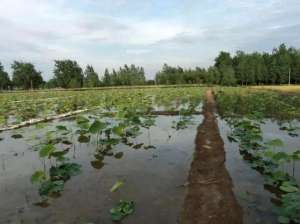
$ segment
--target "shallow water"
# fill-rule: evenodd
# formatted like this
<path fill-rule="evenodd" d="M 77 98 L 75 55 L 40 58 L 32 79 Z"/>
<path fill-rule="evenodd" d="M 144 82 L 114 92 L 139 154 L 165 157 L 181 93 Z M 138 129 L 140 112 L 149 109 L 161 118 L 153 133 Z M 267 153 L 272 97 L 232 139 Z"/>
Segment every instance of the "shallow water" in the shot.
<path fill-rule="evenodd" d="M 114 152 L 124 152 L 122 159 L 106 156 L 104 160 L 104 165 L 90 163 L 95 160 L 94 154 L 96 146 L 92 143 L 84 144 L 76 143 L 68 153 L 71 160 L 82 165 L 82 173 L 66 182 L 65 187 L 61 197 L 49 200 L 49 206 L 45 208 L 33 205 L 42 200 L 38 194 L 38 187 L 30 182 L 30 178 L 34 171 L 49 168 L 51 164 L 39 158 L 38 153 L 32 149 L 30 144 L 33 137 L 43 136 L 46 131 L 28 127 L 16 131 L 0 133 L 0 158 L 0 223 L 11 223 L 15 224 L 24 223 L 46 223 L 73 223 L 77 224 L 98 223 L 112 223 L 109 211 L 120 199 L 135 201 L 136 209 L 133 214 L 124 219 L 122 223 L 138 224 L 143 223 L 172 224 L 177 223 L 185 194 L 184 184 L 187 178 L 195 147 L 194 141 L 197 127 L 202 121 L 202 116 L 194 116 L 194 124 L 183 130 L 177 131 L 171 128 L 173 120 L 179 117 L 157 116 L 156 125 L 149 130 L 143 129 L 142 135 L 135 139 L 135 145 L 142 142 L 146 145 L 154 145 L 156 149 L 133 149 L 123 144 L 119 144 L 114 148 Z M 225 121 L 218 119 L 219 130 L 225 144 L 226 158 L 226 166 L 231 176 L 233 183 L 233 191 L 244 212 L 244 224 L 258 223 L 265 224 L 277 223 L 276 207 L 271 201 L 273 194 L 264 188 L 264 178 L 257 171 L 253 170 L 248 162 L 244 161 L 239 152 L 237 143 L 228 142 L 227 135 L 231 130 Z M 300 137 L 290 137 L 287 132 L 280 130 L 278 124 L 267 119 L 262 128 L 265 140 L 280 138 L 285 144 L 283 148 L 274 150 L 282 150 L 290 152 L 300 147 Z M 110 189 L 118 179 L 126 182 L 117 192 L 111 193 Z M 10 138 L 13 133 L 23 134 L 24 138 L 16 139 Z M 299 163 L 296 167 L 296 177 L 299 182 L 300 175 Z M 63 121 L 59 123 L 72 127 L 72 121 Z M 58 124 L 57 121 L 49 124 L 50 128 Z"/>
<path fill-rule="evenodd" d="M 133 149 L 123 144 L 116 145 L 115 152 L 124 152 L 124 156 L 120 159 L 105 156 L 103 168 L 96 169 L 90 164 L 94 159 L 95 144 L 77 144 L 69 153 L 70 159 L 82 165 L 82 173 L 66 182 L 64 190 L 59 198 L 51 199 L 49 207 L 43 208 L 33 204 L 41 201 L 37 187 L 30 182 L 30 178 L 33 172 L 49 165 L 44 163 L 39 157 L 37 152 L 33 150 L 25 139 L 33 135 L 42 134 L 42 130 L 37 130 L 32 127 L 24 128 L 19 131 L 25 138 L 15 139 L 10 138 L 12 132 L 6 132 L 0 134 L 3 139 L 0 143 L 0 223 L 31 223 L 41 223 L 45 224 L 62 223 L 113 223 L 110 218 L 109 210 L 121 199 L 135 201 L 136 209 L 134 213 L 126 218 L 121 222 L 133 224 L 177 223 L 186 190 L 182 186 L 186 181 L 195 146 L 194 142 L 197 127 L 202 121 L 202 116 L 195 116 L 193 125 L 186 129 L 177 131 L 171 128 L 172 122 L 176 117 L 159 116 L 156 120 L 156 126 L 144 131 L 135 141 L 138 143 L 143 142 L 154 145 L 157 149 Z M 111 193 L 110 189 L 118 179 L 126 182 L 117 192 Z"/>
<path fill-rule="evenodd" d="M 287 133 L 289 132 L 280 130 L 280 126 L 275 121 L 267 120 L 264 122 L 266 123 L 261 126 L 263 133 L 263 138 L 266 140 L 270 140 L 275 139 L 277 138 L 282 140 L 284 144 L 282 147 L 276 147 L 272 150 L 277 151 L 282 151 L 290 154 L 291 153 L 297 150 L 300 150 L 300 135 L 300 131 L 297 132 L 299 135 L 298 137 L 292 137 Z M 300 184 L 300 161 L 299 161 L 295 163 L 295 168 L 294 172 L 295 176 L 294 176 L 298 184 Z M 292 175 L 292 164 L 289 164 L 284 167 L 285 171 Z M 293 125 L 297 127 L 300 127 L 300 122 L 296 121 L 292 121 Z"/>
<path fill-rule="evenodd" d="M 219 129 L 223 140 L 226 153 L 226 167 L 229 172 L 233 182 L 233 190 L 236 197 L 243 210 L 244 220 L 245 224 L 261 223 L 262 224 L 270 224 L 277 223 L 276 205 L 270 200 L 275 196 L 264 188 L 264 179 L 262 175 L 255 170 L 251 168 L 251 165 L 243 159 L 239 152 L 239 148 L 238 143 L 230 142 L 227 137 L 231 130 L 228 124 L 223 120 L 219 118 L 218 121 Z M 269 120 L 267 120 L 265 124 L 261 126 L 264 139 L 268 140 L 276 138 L 280 138 L 285 144 L 281 150 L 285 150 L 287 152 L 291 152 L 300 147 L 300 137 L 291 137 L 285 132 L 280 130 L 278 124 Z M 299 166 L 299 162 L 296 166 L 296 177 L 298 180 L 300 174 Z"/>

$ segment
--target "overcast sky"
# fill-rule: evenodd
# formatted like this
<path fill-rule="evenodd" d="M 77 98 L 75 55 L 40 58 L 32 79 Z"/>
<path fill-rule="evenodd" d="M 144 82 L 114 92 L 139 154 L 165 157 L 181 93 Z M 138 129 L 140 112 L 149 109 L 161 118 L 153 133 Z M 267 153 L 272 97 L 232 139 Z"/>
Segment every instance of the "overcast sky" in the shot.
<path fill-rule="evenodd" d="M 105 67 L 111 68 L 133 63 L 144 67 L 148 78 L 152 78 L 165 62 L 171 65 L 180 65 L 186 68 L 197 66 L 206 67 L 213 63 L 214 58 L 221 49 L 233 53 L 238 49 L 246 51 L 271 51 L 274 46 L 278 46 L 281 42 L 300 48 L 300 0 L 145 0 L 4 0 L 0 1 L 0 59 L 6 70 L 10 72 L 10 64 L 15 60 L 19 60 L 31 62 L 43 73 L 43 77 L 47 80 L 52 77 L 54 59 L 76 59 L 83 68 L 87 64 L 92 64 L 101 76 Z"/>

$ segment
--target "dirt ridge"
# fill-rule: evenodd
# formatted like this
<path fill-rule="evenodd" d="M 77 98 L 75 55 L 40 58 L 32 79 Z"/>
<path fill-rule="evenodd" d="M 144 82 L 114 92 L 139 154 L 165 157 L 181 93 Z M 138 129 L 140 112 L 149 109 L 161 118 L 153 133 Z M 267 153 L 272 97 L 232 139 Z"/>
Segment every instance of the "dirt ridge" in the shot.
<path fill-rule="evenodd" d="M 187 194 L 185 198 L 182 213 L 180 219 L 180 224 L 241 224 L 243 219 L 242 210 L 235 197 L 232 190 L 233 187 L 231 178 L 225 166 L 225 158 L 224 143 L 220 135 L 216 118 L 214 114 L 216 106 L 212 90 L 206 90 L 206 101 L 203 107 L 204 120 L 202 124 L 198 127 L 198 131 L 195 139 L 196 147 L 188 178 L 188 185 Z"/>

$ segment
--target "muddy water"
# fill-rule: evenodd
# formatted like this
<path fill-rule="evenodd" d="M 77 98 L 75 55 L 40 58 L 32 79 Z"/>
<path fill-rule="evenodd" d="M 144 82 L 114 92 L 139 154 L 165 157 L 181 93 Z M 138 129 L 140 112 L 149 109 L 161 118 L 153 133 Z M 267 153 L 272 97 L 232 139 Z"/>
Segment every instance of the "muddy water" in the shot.
<path fill-rule="evenodd" d="M 263 176 L 253 169 L 252 169 L 250 164 L 243 159 L 239 152 L 239 148 L 238 143 L 228 141 L 227 136 L 231 131 L 230 127 L 228 125 L 224 120 L 218 119 L 219 130 L 224 142 L 226 154 L 226 167 L 232 179 L 234 186 L 234 192 L 236 197 L 243 209 L 244 221 L 245 224 L 261 223 L 262 224 L 272 224 L 277 223 L 276 205 L 270 200 L 275 196 L 264 188 L 264 180 Z M 280 130 L 278 124 L 269 120 L 266 120 L 265 124 L 261 126 L 264 134 L 263 136 L 265 140 L 270 140 L 276 138 L 280 138 L 285 144 L 283 148 L 277 150 L 292 152 L 300 148 L 300 137 L 291 137 L 285 132 Z M 296 166 L 296 177 L 299 181 L 300 170 L 299 169 L 299 162 Z"/>
<path fill-rule="evenodd" d="M 15 224 L 22 223 L 29 224 L 40 223 L 46 224 L 61 223 L 76 223 L 80 224 L 95 223 L 107 224 L 112 223 L 110 217 L 109 210 L 121 199 L 134 201 L 136 205 L 136 211 L 121 223 L 139 224 L 168 223 L 177 223 L 185 193 L 183 185 L 186 181 L 195 146 L 194 141 L 196 134 L 196 128 L 202 121 L 201 116 L 195 116 L 194 122 L 195 124 L 184 130 L 176 131 L 171 128 L 174 117 L 159 116 L 156 121 L 156 126 L 146 130 L 136 139 L 136 143 L 144 142 L 153 145 L 157 148 L 145 150 L 141 149 L 135 150 L 122 144 L 116 145 L 115 152 L 125 152 L 121 160 L 113 157 L 105 157 L 103 167 L 94 168 L 91 163 L 94 159 L 95 144 L 77 144 L 69 153 L 70 159 L 82 165 L 82 173 L 66 182 L 64 190 L 59 198 L 51 199 L 48 207 L 42 208 L 33 204 L 40 201 L 37 186 L 31 184 L 30 177 L 34 171 L 43 169 L 45 164 L 39 157 L 37 152 L 32 150 L 26 139 L 43 132 L 30 127 L 17 131 L 25 137 L 20 139 L 11 139 L 12 132 L 6 132 L 0 134 L 3 139 L 0 143 L 0 223 L 11 223 Z M 126 183 L 116 192 L 110 194 L 110 189 L 117 180 L 122 180 Z"/>

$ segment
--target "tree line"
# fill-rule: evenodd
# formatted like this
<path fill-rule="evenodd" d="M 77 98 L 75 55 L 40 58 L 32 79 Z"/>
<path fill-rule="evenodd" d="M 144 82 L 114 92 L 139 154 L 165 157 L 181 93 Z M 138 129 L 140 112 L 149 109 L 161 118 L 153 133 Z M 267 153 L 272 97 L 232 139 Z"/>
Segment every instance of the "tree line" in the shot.
<path fill-rule="evenodd" d="M 92 65 L 87 65 L 84 71 L 76 61 L 68 60 L 54 60 L 54 77 L 47 82 L 45 82 L 42 77 L 41 72 L 36 70 L 33 64 L 25 62 L 20 62 L 16 61 L 11 65 L 12 71 L 12 80 L 4 69 L 0 61 L 0 90 L 17 89 L 57 88 L 57 87 L 64 88 L 98 87 L 103 86 L 128 85 L 142 85 L 146 84 L 145 73 L 143 67 L 139 67 L 134 65 L 125 65 L 117 70 L 113 69 L 111 73 L 107 68 L 102 79 L 100 79 L 98 73 L 94 69 Z"/>
<path fill-rule="evenodd" d="M 227 85 L 244 85 L 275 84 L 300 83 L 300 50 L 293 47 L 287 48 L 285 44 L 281 44 L 278 48 L 274 48 L 271 53 L 263 52 L 246 53 L 242 51 L 237 51 L 235 55 L 231 56 L 230 53 L 221 51 L 215 59 L 214 65 L 209 67 L 208 69 L 196 67 L 195 69 L 189 69 L 185 70 L 180 67 L 172 67 L 165 64 L 161 70 L 156 75 L 155 80 L 157 84 L 177 84 L 198 83 Z"/>
<path fill-rule="evenodd" d="M 273 84 L 300 83 L 300 50 L 293 47 L 287 48 L 285 44 L 281 44 L 278 48 L 274 48 L 271 53 L 263 52 L 246 53 L 242 51 L 237 51 L 235 55 L 222 51 L 219 54 L 215 59 L 214 65 L 207 68 L 184 69 L 180 66 L 174 67 L 164 64 L 161 70 L 155 76 L 155 80 L 146 80 L 144 69 L 145 68 L 133 65 L 125 65 L 117 70 L 113 69 L 110 71 L 106 69 L 101 79 L 95 70 L 92 65 L 87 65 L 84 71 L 75 60 L 54 60 L 54 77 L 47 82 L 43 80 L 41 72 L 36 70 L 33 64 L 26 62 L 14 61 L 11 66 L 12 72 L 12 78 L 8 75 L 0 61 L 0 89 L 3 90 L 16 88 L 21 89 L 54 88 L 58 87 L 65 88 L 97 87 L 102 86 L 134 85 L 157 84 L 207 84 L 230 85 L 246 85 Z"/>

